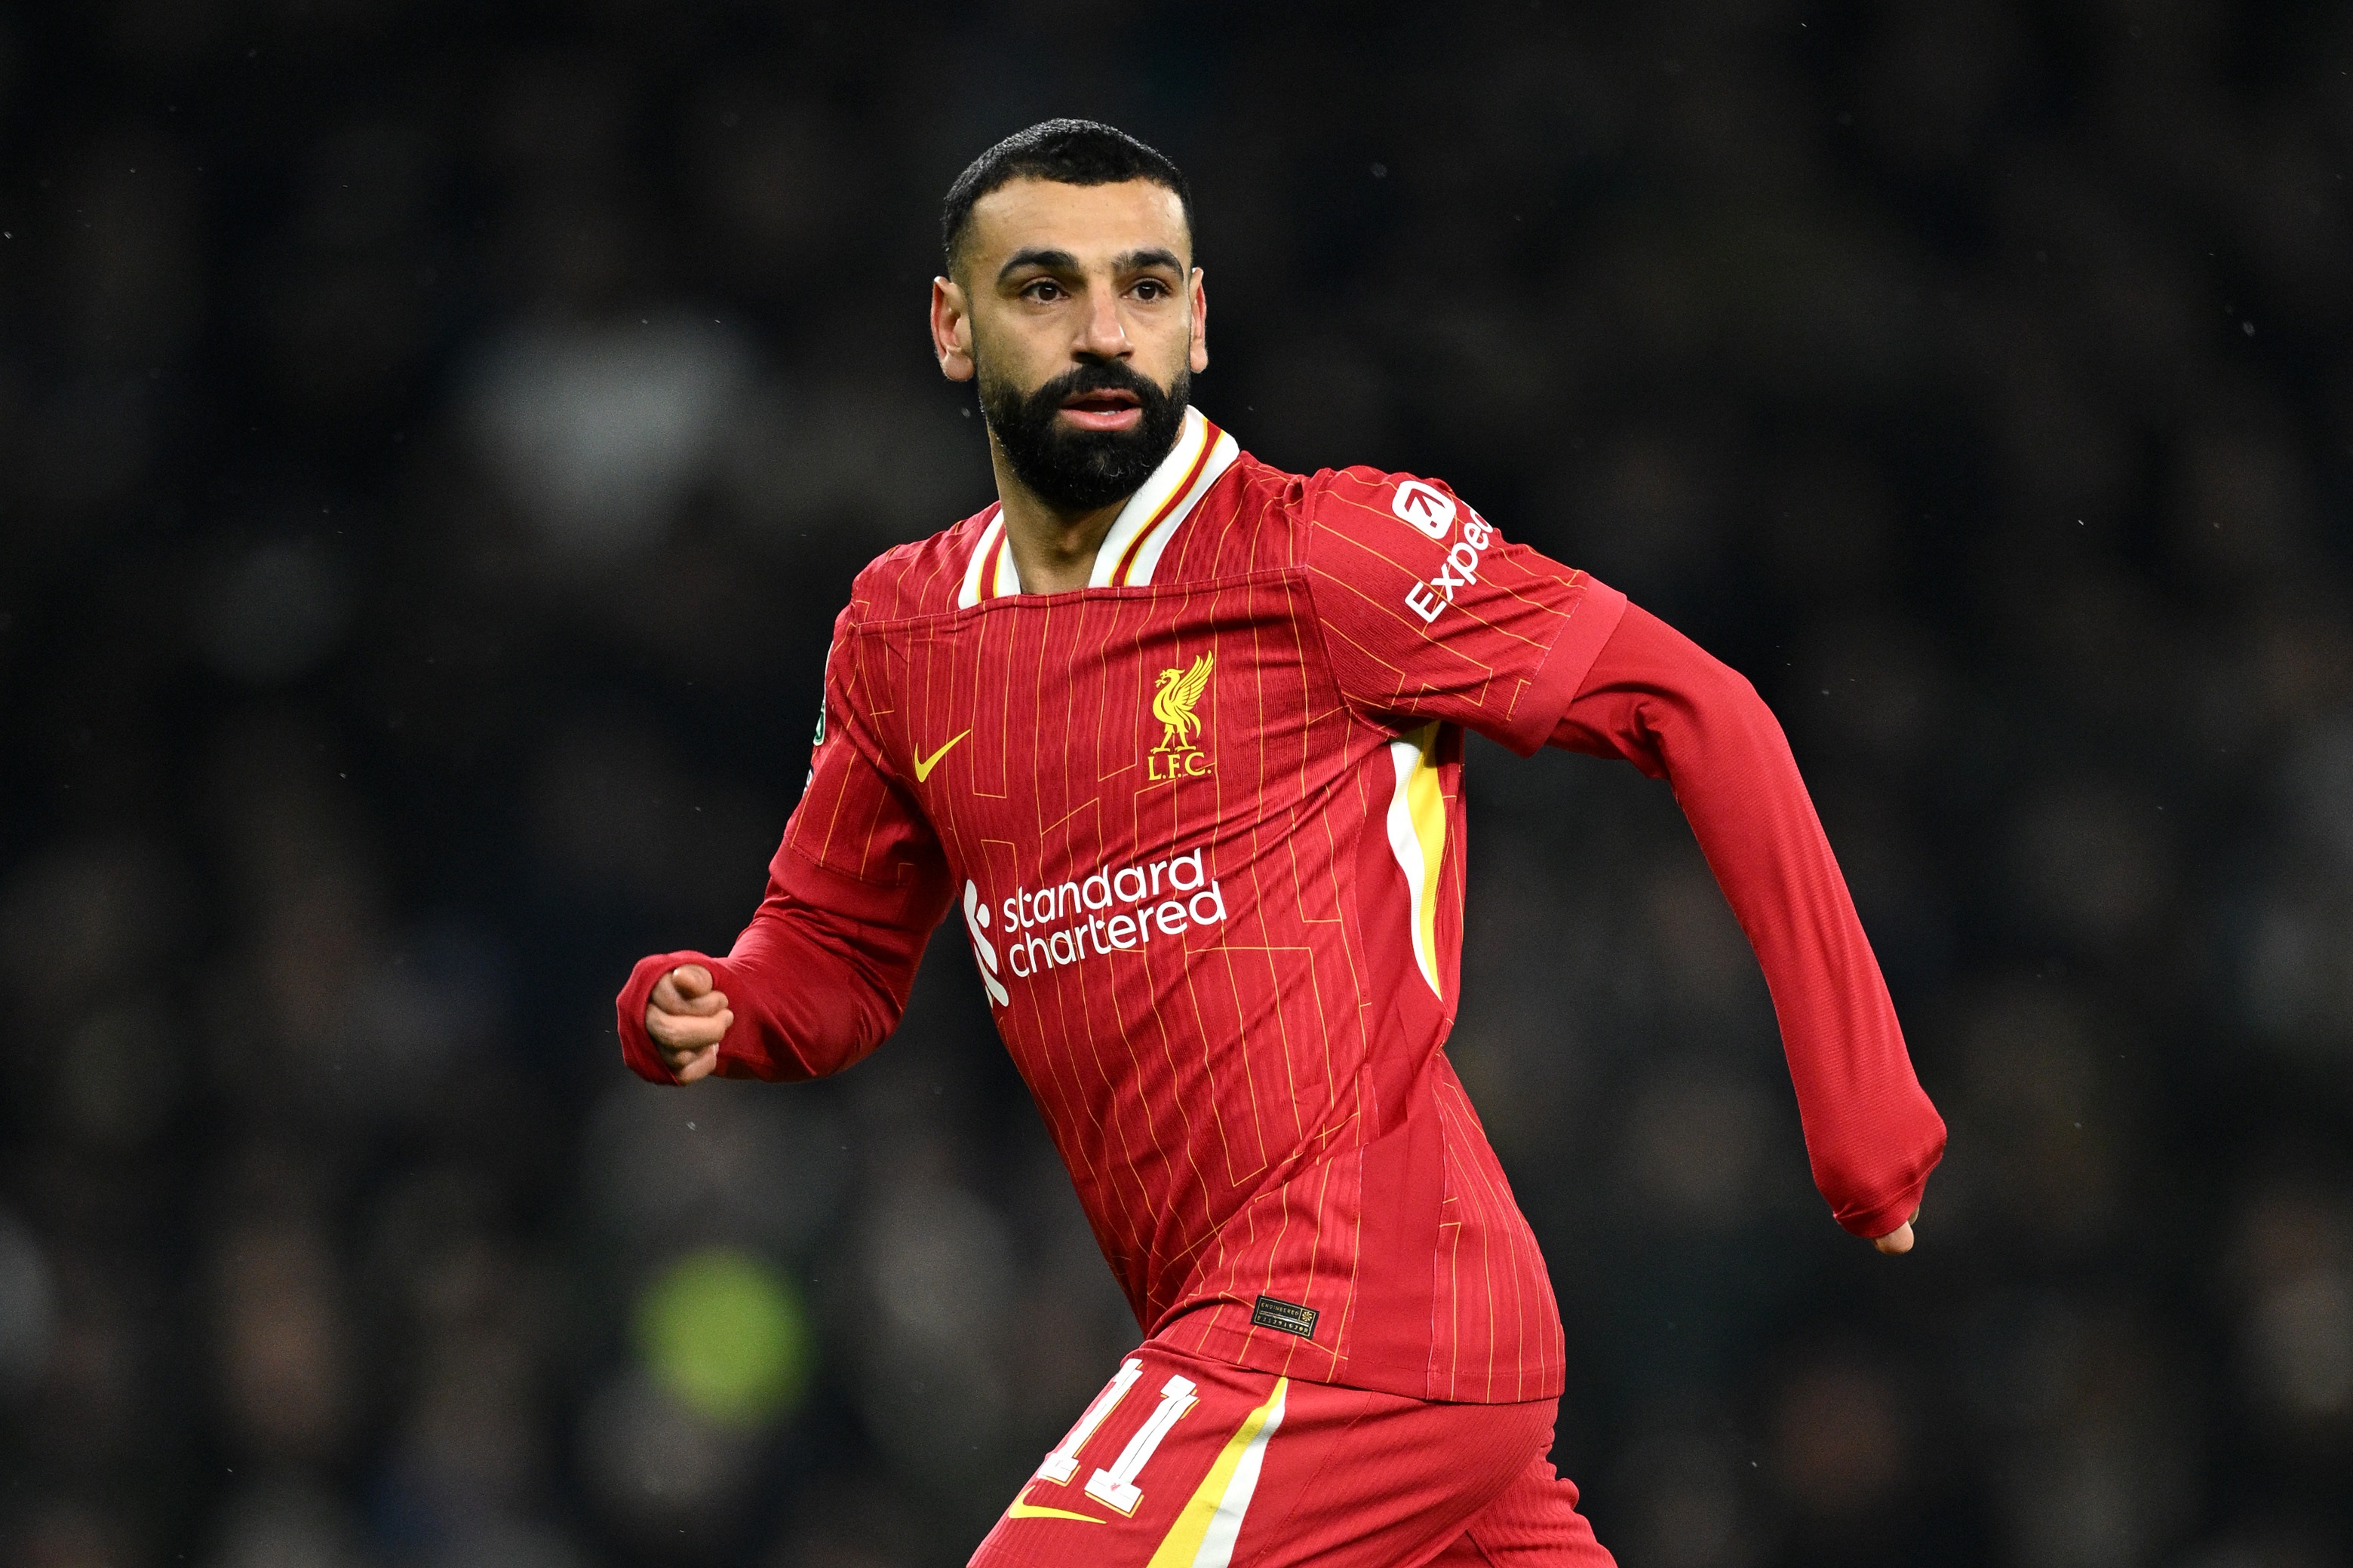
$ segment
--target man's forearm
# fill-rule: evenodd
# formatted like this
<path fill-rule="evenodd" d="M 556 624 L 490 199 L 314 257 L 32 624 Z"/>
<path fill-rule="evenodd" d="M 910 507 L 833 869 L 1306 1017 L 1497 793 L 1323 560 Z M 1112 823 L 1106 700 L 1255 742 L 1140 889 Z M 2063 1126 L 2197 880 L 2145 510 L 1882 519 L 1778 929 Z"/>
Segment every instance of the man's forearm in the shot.
<path fill-rule="evenodd" d="M 711 971 L 716 990 L 725 994 L 735 1019 L 719 1046 L 718 1075 L 778 1080 L 805 1079 L 840 1071 L 866 1055 L 897 1026 L 936 912 L 916 911 L 916 921 L 867 920 L 821 906 L 801 884 L 814 876 L 780 851 L 764 902 L 724 957 L 684 951 L 641 959 L 617 1001 L 617 1019 L 628 1067 L 652 1082 L 674 1081 L 645 1025 L 648 1004 L 660 978 L 683 963 L 701 963 Z"/>
<path fill-rule="evenodd" d="M 1892 1002 L 1780 727 L 1747 681 L 1654 617 L 1630 605 L 1555 733 L 1555 744 L 1623 759 L 1671 783 L 1704 853 L 1759 959 L 1771 993 L 1799 1100 L 1814 1179 L 1843 1227 L 1866 1237 L 1885 1235 L 1907 1220 L 1944 1146 L 1945 1128 L 1913 1072 Z"/>

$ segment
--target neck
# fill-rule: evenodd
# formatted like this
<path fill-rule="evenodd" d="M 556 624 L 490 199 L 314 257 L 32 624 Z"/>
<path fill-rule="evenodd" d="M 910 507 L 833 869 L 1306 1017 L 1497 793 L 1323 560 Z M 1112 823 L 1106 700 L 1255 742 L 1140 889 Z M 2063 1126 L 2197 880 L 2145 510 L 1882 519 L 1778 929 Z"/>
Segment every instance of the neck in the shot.
<path fill-rule="evenodd" d="M 1042 595 L 1087 587 L 1099 548 L 1129 498 L 1124 496 L 1102 508 L 1074 512 L 1063 511 L 1041 499 L 1015 475 L 991 435 L 991 454 L 1005 526 L 1005 537 L 1024 592 Z"/>

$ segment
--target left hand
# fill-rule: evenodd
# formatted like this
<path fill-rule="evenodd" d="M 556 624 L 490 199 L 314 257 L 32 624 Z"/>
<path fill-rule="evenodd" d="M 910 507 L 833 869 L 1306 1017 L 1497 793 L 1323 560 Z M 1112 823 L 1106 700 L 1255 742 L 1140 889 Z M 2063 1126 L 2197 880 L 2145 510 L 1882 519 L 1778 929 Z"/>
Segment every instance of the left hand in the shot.
<path fill-rule="evenodd" d="M 1873 1244 L 1880 1253 L 1892 1256 L 1906 1253 L 1912 1249 L 1915 1240 L 1913 1223 L 1918 1218 L 1919 1209 L 1916 1205 L 1911 1216 L 1893 1231 L 1873 1239 Z"/>

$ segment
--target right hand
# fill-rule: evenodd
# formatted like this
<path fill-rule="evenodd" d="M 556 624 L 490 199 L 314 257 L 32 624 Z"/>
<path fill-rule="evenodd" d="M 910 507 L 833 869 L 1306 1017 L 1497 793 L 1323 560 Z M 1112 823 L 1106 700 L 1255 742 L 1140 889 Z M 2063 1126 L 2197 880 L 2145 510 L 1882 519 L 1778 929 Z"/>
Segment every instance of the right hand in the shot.
<path fill-rule="evenodd" d="M 646 1028 L 670 1074 L 681 1084 L 691 1083 L 711 1074 L 717 1066 L 719 1046 L 733 1019 L 725 994 L 713 989 L 713 977 L 704 965 L 690 963 L 674 969 L 659 980 L 651 992 L 646 1014 Z"/>

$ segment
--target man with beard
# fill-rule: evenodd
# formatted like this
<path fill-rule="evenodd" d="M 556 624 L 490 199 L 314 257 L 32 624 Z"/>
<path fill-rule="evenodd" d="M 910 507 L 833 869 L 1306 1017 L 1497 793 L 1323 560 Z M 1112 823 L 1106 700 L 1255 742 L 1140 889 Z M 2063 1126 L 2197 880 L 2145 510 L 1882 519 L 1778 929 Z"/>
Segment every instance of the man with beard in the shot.
<path fill-rule="evenodd" d="M 628 1064 L 652 1081 L 810 1078 L 850 1066 L 896 1026 L 930 930 L 958 910 L 988 1004 L 1146 1335 L 1014 1499 L 973 1560 L 985 1564 L 1608 1563 L 1547 1455 L 1566 1352 L 1544 1262 L 1443 1048 L 1458 1002 L 1463 889 L 1462 742 L 1473 728 L 1525 755 L 1547 743 L 1626 759 L 1671 783 L 1768 977 L 1817 1183 L 1846 1229 L 1902 1253 L 1945 1130 L 1914 1077 L 1886 991 L 1778 727 L 1746 682 L 1617 593 L 1512 541 L 1440 483 L 1358 468 L 1297 477 L 1257 461 L 1189 404 L 1190 377 L 1207 369 L 1206 300 L 1183 179 L 1166 158 L 1107 126 L 1053 121 L 984 153 L 950 189 L 930 324 L 943 373 L 979 382 L 998 503 L 863 571 L 836 628 L 811 777 L 773 862 L 767 898 L 726 957 L 674 952 L 640 962 L 617 1005 Z"/>

